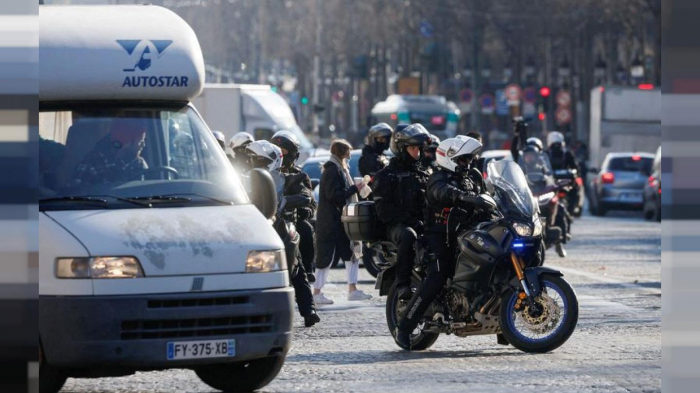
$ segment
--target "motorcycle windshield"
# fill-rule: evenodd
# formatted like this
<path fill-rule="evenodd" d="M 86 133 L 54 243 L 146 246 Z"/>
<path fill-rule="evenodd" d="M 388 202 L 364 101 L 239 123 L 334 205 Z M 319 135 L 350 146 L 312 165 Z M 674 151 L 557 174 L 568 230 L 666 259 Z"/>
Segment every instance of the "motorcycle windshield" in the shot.
<path fill-rule="evenodd" d="M 501 160 L 493 160 L 489 162 L 487 170 L 488 178 L 493 185 L 496 192 L 495 198 L 502 212 L 507 215 L 517 215 L 523 218 L 528 219 L 536 214 L 536 206 L 529 188 L 527 179 L 523 171 L 518 164 L 508 158 Z"/>
<path fill-rule="evenodd" d="M 553 170 L 548 156 L 542 152 L 526 151 L 519 158 L 519 164 L 525 176 L 528 185 L 533 192 L 536 193 L 541 189 L 553 184 Z"/>

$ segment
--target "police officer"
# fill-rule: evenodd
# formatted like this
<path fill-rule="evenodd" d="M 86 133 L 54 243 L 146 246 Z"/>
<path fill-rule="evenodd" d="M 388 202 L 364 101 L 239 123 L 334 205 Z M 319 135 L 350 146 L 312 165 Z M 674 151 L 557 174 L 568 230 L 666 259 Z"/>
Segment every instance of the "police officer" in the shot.
<path fill-rule="evenodd" d="M 425 169 L 432 173 L 437 170 L 436 157 L 436 151 L 438 146 L 440 142 L 440 138 L 435 135 L 431 134 L 430 139 L 428 146 L 424 150 L 424 154 L 421 159 L 421 163 Z"/>
<path fill-rule="evenodd" d="M 576 159 L 573 153 L 567 149 L 564 137 L 562 133 L 556 131 L 548 132 L 547 139 L 547 144 L 548 148 L 547 153 L 554 170 L 567 169 L 572 169 L 578 171 L 579 167 Z"/>
<path fill-rule="evenodd" d="M 289 193 L 294 194 L 309 193 L 313 196 L 313 188 L 309 176 L 305 173 L 295 164 L 299 156 L 300 143 L 297 137 L 289 131 L 283 130 L 274 134 L 270 141 L 280 148 L 283 154 L 283 159 L 281 168 L 281 172 L 288 175 Z M 311 202 L 308 206 L 297 208 L 294 212 L 295 216 L 294 220 L 297 231 L 300 235 L 300 251 L 305 272 L 310 283 L 315 283 L 314 267 L 315 251 L 315 236 L 314 229 L 309 219 L 313 218 L 317 207 L 316 201 L 312 198 Z"/>
<path fill-rule="evenodd" d="M 230 151 L 227 152 L 229 159 L 236 170 L 241 174 L 247 173 L 251 168 L 250 158 L 246 153 L 246 147 L 255 140 L 252 135 L 246 132 L 239 132 L 231 138 L 228 144 Z"/>
<path fill-rule="evenodd" d="M 366 144 L 362 150 L 362 154 L 359 160 L 359 171 L 362 177 L 367 176 L 374 177 L 376 173 L 387 166 L 389 161 L 383 152 L 389 148 L 391 136 L 393 131 L 391 127 L 386 123 L 378 123 L 370 128 L 368 132 Z"/>
<path fill-rule="evenodd" d="M 288 218 L 288 213 L 311 205 L 313 201 L 313 195 L 308 189 L 297 187 L 298 178 L 281 172 L 283 157 L 281 149 L 267 141 L 255 141 L 247 145 L 246 152 L 251 159 L 253 167 L 268 170 L 275 182 L 280 201 L 280 208 L 283 208 L 283 215 L 284 219 Z M 303 263 L 296 263 L 299 261 L 288 261 L 290 278 L 295 292 L 295 298 L 301 315 L 304 319 L 306 328 L 320 322 L 320 318 L 316 312 L 312 291 L 306 276 Z"/>
<path fill-rule="evenodd" d="M 442 289 L 454 271 L 454 241 L 450 238 L 455 234 L 451 223 L 468 221 L 463 218 L 448 220 L 450 214 L 467 214 L 465 218 L 471 218 L 476 208 L 490 210 L 496 207 L 491 202 L 478 196 L 481 192 L 480 185 L 473 181 L 469 175 L 471 163 L 481 151 L 482 145 L 475 139 L 468 137 L 448 138 L 441 142 L 437 150 L 436 162 L 439 169 L 430 176 L 427 188 L 425 215 L 426 224 L 425 237 L 430 264 L 427 270 L 427 276 L 406 308 L 407 312 L 402 316 L 395 333 L 396 343 L 404 349 L 410 350 L 411 346 L 410 334 L 415 329 L 424 313 Z M 457 207 L 462 209 L 458 211 L 452 209 Z M 450 222 L 449 232 L 447 226 Z"/>
<path fill-rule="evenodd" d="M 387 225 L 387 234 L 389 239 L 396 244 L 398 249 L 397 256 L 396 283 L 400 299 L 408 299 L 412 295 L 410 290 L 411 274 L 415 257 L 415 248 L 418 236 L 423 230 L 423 207 L 427 182 L 429 174 L 420 164 L 421 153 L 431 136 L 421 124 L 412 124 L 393 133 L 390 144 L 391 150 L 395 155 L 390 161 L 389 165 L 377 173 L 374 179 L 374 194 L 375 208 L 379 219 Z"/>
<path fill-rule="evenodd" d="M 212 131 L 212 133 L 222 149 L 224 150 L 226 149 L 226 145 L 225 136 L 222 131 Z"/>

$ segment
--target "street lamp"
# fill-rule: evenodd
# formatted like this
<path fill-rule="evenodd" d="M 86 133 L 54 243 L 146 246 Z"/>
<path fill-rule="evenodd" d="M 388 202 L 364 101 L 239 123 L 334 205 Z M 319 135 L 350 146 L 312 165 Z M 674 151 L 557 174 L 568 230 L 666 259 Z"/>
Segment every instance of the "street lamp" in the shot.
<path fill-rule="evenodd" d="M 644 77 L 644 67 L 638 55 L 633 62 L 630 69 L 630 74 L 633 78 L 640 79 Z"/>

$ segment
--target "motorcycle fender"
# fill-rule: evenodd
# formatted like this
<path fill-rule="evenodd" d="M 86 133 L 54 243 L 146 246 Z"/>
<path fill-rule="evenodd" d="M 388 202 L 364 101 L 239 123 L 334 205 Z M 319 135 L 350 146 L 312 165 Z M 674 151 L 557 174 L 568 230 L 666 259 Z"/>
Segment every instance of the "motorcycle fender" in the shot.
<path fill-rule="evenodd" d="M 395 280 L 395 266 L 391 266 L 384 270 L 378 274 L 376 282 L 375 289 L 379 290 L 379 296 L 387 296 Z"/>
<path fill-rule="evenodd" d="M 540 266 L 538 267 L 534 267 L 526 268 L 522 271 L 524 272 L 526 281 L 529 287 L 529 289 L 533 297 L 537 297 L 541 291 L 539 276 L 545 274 L 550 274 L 561 277 L 564 275 L 560 271 L 547 267 Z"/>

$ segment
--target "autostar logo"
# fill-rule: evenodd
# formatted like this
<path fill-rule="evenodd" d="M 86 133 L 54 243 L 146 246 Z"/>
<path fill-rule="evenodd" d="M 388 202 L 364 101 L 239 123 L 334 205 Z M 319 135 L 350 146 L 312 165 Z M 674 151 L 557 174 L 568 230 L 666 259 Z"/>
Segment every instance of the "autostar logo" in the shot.
<path fill-rule="evenodd" d="M 142 73 L 150 69 L 156 61 L 157 63 L 174 41 L 170 40 L 115 40 L 126 52 L 130 60 L 130 65 L 122 70 L 127 74 L 122 84 L 123 88 L 187 87 L 189 82 L 187 76 L 167 75 L 142 75 Z"/>

